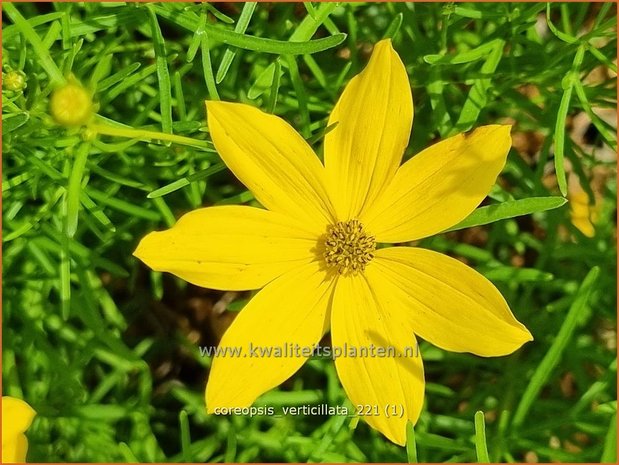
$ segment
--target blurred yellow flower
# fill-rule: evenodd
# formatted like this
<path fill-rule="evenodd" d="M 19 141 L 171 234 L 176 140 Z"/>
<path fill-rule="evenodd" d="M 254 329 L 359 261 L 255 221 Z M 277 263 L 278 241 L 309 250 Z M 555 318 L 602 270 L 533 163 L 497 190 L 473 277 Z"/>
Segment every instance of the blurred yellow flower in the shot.
<path fill-rule="evenodd" d="M 589 196 L 583 189 L 580 184 L 577 176 L 571 173 L 568 179 L 568 197 L 570 208 L 570 217 L 573 225 L 584 235 L 591 238 L 595 236 L 595 224 L 598 222 L 601 209 L 601 198 L 594 197 L 593 205 L 590 203 Z"/>
<path fill-rule="evenodd" d="M 27 403 L 19 399 L 7 396 L 2 396 L 2 463 L 18 463 L 25 462 L 28 446 L 27 438 L 24 434 L 31 424 L 36 413 Z"/>
<path fill-rule="evenodd" d="M 54 90 L 51 96 L 50 103 L 50 112 L 56 123 L 62 126 L 71 127 L 86 125 L 92 118 L 94 114 L 94 107 L 91 94 L 80 84 L 72 77 L 67 84 Z"/>
<path fill-rule="evenodd" d="M 303 138 L 286 121 L 245 104 L 208 101 L 207 105 L 209 133 L 222 159 L 266 209 L 243 206 L 219 206 L 196 210 L 183 216 L 173 228 L 145 236 L 134 254 L 155 270 L 170 272 L 196 285 L 220 290 L 260 290 L 243 309 L 223 337 L 219 347 L 284 347 L 289 344 L 313 348 L 330 329 L 333 347 L 394 347 L 400 356 L 416 344 L 415 334 L 446 350 L 489 356 L 508 355 L 533 337 L 514 317 L 501 294 L 486 278 L 453 258 L 418 247 L 376 247 L 376 243 L 404 243 L 427 237 L 451 227 L 469 215 L 486 196 L 504 165 L 511 143 L 510 126 L 490 125 L 447 139 L 428 148 L 400 166 L 412 127 L 413 105 L 407 73 L 390 40 L 379 41 L 365 70 L 350 81 L 330 116 L 329 125 L 338 124 L 324 138 L 324 166 Z M 371 357 L 337 357 L 336 370 L 349 399 L 357 406 L 370 406 L 372 414 L 362 418 L 398 445 L 406 442 L 406 421 L 417 422 L 424 400 L 424 376 L 421 356 Z M 214 356 L 206 392 L 207 410 L 249 406 L 263 393 L 285 381 L 311 356 L 305 350 L 279 357 L 224 354 Z"/>
<path fill-rule="evenodd" d="M 585 191 L 581 190 L 575 193 L 568 193 L 568 197 L 570 202 L 570 213 L 572 222 L 586 237 L 594 237 L 595 233 L 594 222 L 597 218 L 597 214 L 596 209 L 589 204 L 589 198 Z"/>

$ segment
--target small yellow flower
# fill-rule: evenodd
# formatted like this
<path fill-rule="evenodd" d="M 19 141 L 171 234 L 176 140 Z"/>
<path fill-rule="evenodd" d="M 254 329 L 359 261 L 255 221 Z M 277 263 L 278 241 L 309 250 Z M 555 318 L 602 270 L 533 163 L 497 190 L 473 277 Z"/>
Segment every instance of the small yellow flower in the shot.
<path fill-rule="evenodd" d="M 86 125 L 92 118 L 94 114 L 94 108 L 91 94 L 80 84 L 74 79 L 70 79 L 67 84 L 57 89 L 52 93 L 50 101 L 50 112 L 56 123 L 62 126 L 71 127 Z"/>
<path fill-rule="evenodd" d="M 19 399 L 7 396 L 2 396 L 2 463 L 18 463 L 25 462 L 28 446 L 27 438 L 24 434 L 31 424 L 36 413 L 27 403 Z"/>
<path fill-rule="evenodd" d="M 283 347 L 288 344 L 311 348 L 330 330 L 334 348 L 394 347 L 400 355 L 416 344 L 415 334 L 446 350 L 489 356 L 508 355 L 533 338 L 525 327 L 516 320 L 498 290 L 480 274 L 455 259 L 420 247 L 376 247 L 377 243 L 404 243 L 427 237 L 451 227 L 469 215 L 486 196 L 504 165 L 511 144 L 510 126 L 483 126 L 469 134 L 451 137 L 428 148 L 399 166 L 412 128 L 413 104 L 407 73 L 390 40 L 379 41 L 365 70 L 349 82 L 328 121 L 338 125 L 325 136 L 324 166 L 303 138 L 281 119 L 247 105 L 209 101 L 207 105 L 209 131 L 221 158 L 266 209 L 243 206 L 219 206 L 196 210 L 183 216 L 173 228 L 145 236 L 134 254 L 155 270 L 170 272 L 196 285 L 223 290 L 261 289 L 236 318 L 221 340 L 221 347 Z M 370 406 L 373 414 L 362 418 L 398 445 L 406 443 L 406 421 L 417 422 L 424 400 L 424 372 L 420 356 L 382 357 L 338 357 L 334 364 L 347 395 L 355 405 Z M 212 413 L 219 407 L 245 407 L 295 373 L 309 356 L 298 351 L 283 357 L 216 355 L 213 362 L 206 392 L 207 410 Z M 390 408 L 401 410 L 403 415 L 392 415 Z"/>

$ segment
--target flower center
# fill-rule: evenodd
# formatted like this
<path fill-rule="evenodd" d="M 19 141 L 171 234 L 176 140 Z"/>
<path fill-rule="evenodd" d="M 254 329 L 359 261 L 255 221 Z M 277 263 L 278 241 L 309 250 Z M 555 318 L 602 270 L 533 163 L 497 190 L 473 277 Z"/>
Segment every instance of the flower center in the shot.
<path fill-rule="evenodd" d="M 363 226 L 358 220 L 355 219 L 343 222 L 338 222 L 328 227 L 326 235 L 324 256 L 326 263 L 329 268 L 333 268 L 340 274 L 356 274 L 360 271 L 364 270 L 366 265 L 373 259 L 376 246 L 375 238 L 369 235 L 364 231 Z"/>

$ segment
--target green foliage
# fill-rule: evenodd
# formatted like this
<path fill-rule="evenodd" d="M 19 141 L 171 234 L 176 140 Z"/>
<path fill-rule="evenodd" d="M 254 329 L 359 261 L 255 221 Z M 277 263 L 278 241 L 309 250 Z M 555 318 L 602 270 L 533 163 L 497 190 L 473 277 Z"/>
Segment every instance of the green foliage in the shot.
<path fill-rule="evenodd" d="M 541 461 L 616 462 L 616 160 L 602 157 L 604 145 L 616 150 L 616 130 L 601 113 L 616 106 L 616 5 L 611 3 L 463 3 L 149 4 L 119 3 L 4 3 L 3 44 L 3 394 L 25 398 L 39 413 L 30 431 L 30 461 L 277 461 L 482 462 L 522 461 L 532 453 Z M 287 119 L 318 149 L 327 127 L 327 117 L 345 83 L 366 64 L 370 44 L 390 36 L 409 72 L 415 101 L 415 123 L 406 159 L 436 140 L 483 124 L 512 123 L 515 143 L 491 200 L 450 232 L 423 241 L 420 245 L 457 256 L 496 282 L 517 316 L 536 338 L 512 356 L 494 359 L 449 353 L 422 343 L 427 385 L 426 405 L 417 426 L 409 428 L 407 448 L 395 446 L 354 417 L 255 416 L 207 416 L 202 395 L 211 360 L 201 356 L 196 343 L 212 342 L 207 319 L 194 309 L 221 299 L 221 293 L 199 290 L 169 276 L 149 271 L 131 255 L 145 233 L 172 225 L 181 214 L 201 206 L 255 201 L 222 163 L 209 139 L 203 100 L 210 98 L 249 103 Z M 286 384 L 264 395 L 257 404 L 280 406 L 312 404 L 348 405 L 331 360 L 312 359 Z M 57 127 L 48 112 L 50 92 L 72 75 L 92 92 L 98 115 L 91 129 Z M 594 237 L 587 237 L 574 226 L 564 196 L 579 185 L 599 207 Z M 569 134 L 577 115 L 588 115 L 593 141 L 586 147 Z M 10 87 L 6 76 L 23 72 L 26 87 Z M 516 144 L 516 139 L 539 140 L 539 146 Z M 590 77 L 601 69 L 609 72 L 600 82 Z M 594 173 L 604 173 L 603 182 L 595 184 Z"/>

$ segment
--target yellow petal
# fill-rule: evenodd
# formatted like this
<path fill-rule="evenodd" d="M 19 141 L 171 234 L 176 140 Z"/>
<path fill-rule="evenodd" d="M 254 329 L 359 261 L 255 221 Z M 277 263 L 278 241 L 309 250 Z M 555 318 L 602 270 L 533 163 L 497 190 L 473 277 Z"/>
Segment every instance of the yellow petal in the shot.
<path fill-rule="evenodd" d="M 25 401 L 9 396 L 2 396 L 2 463 L 16 463 L 25 462 L 27 450 L 27 439 L 23 433 L 29 428 L 36 414 L 36 413 Z"/>
<path fill-rule="evenodd" d="M 385 306 L 403 309 L 408 318 L 408 326 L 412 327 L 417 335 L 443 349 L 456 352 L 469 352 L 482 356 L 498 356 L 510 354 L 527 342 L 533 339 L 526 327 L 516 320 L 501 294 L 491 282 L 474 270 L 455 259 L 439 253 L 419 248 L 403 247 L 377 249 L 371 266 L 366 269 L 369 282 L 374 286 L 380 286 L 387 297 Z"/>
<path fill-rule="evenodd" d="M 185 280 L 202 287 L 225 290 L 242 290 L 257 289 L 289 270 L 314 259 L 317 240 L 313 235 L 297 227 L 293 221 L 280 214 L 259 208 L 229 205 L 199 209 L 186 214 L 170 230 L 150 233 L 139 244 L 134 255 L 154 270 L 169 272 Z"/>
<path fill-rule="evenodd" d="M 241 311 L 223 337 L 218 347 L 220 352 L 214 356 L 206 391 L 206 405 L 209 413 L 217 413 L 217 408 L 247 407 L 251 405 L 259 395 L 279 385 L 297 371 L 309 357 L 313 348 L 319 341 L 325 332 L 328 319 L 328 308 L 332 294 L 333 282 L 320 267 L 317 261 L 291 271 L 270 283 L 255 296 Z M 242 352 L 233 354 L 236 347 Z"/>
<path fill-rule="evenodd" d="M 581 231 L 586 237 L 595 237 L 595 230 L 593 222 L 597 213 L 595 205 L 590 205 L 587 193 L 578 185 L 573 191 L 568 192 L 568 196 L 570 204 L 570 215 L 573 225 Z"/>
<path fill-rule="evenodd" d="M 222 159 L 239 180 L 244 183 L 260 203 L 269 209 L 303 220 L 318 233 L 324 232 L 327 223 L 331 222 L 333 218 L 332 208 L 324 184 L 324 168 L 310 146 L 287 122 L 276 116 L 267 114 L 249 105 L 234 103 L 207 101 L 208 125 L 213 142 Z"/>
<path fill-rule="evenodd" d="M 386 39 L 376 44 L 369 63 L 364 70 L 349 82 L 330 116 L 329 125 L 337 123 L 336 127 L 325 136 L 325 164 L 332 194 L 339 220 L 345 221 L 357 217 L 365 205 L 370 205 L 387 183 L 391 180 L 399 165 L 409 140 L 413 117 L 413 103 L 407 72 L 400 58 L 393 48 L 390 40 Z"/>
<path fill-rule="evenodd" d="M 26 462 L 28 446 L 27 437 L 23 434 L 18 434 L 5 442 L 3 437 L 2 452 L 2 463 L 22 463 Z"/>
<path fill-rule="evenodd" d="M 368 282 L 363 275 L 338 277 L 334 298 L 331 320 L 331 334 L 334 353 L 339 350 L 348 355 L 336 358 L 335 363 L 338 375 L 347 395 L 356 408 L 360 407 L 365 414 L 361 418 L 396 444 L 404 445 L 406 441 L 406 421 L 416 422 L 422 408 L 424 396 L 424 378 L 422 361 L 418 351 L 415 337 L 406 321 L 401 307 L 387 305 L 383 289 Z M 384 355 L 392 351 L 391 356 L 369 356 L 372 345 L 377 351 L 381 348 Z M 356 356 L 352 356 L 352 347 L 358 351 Z M 362 356 L 363 347 L 367 356 Z M 366 270 L 373 268 L 371 263 Z"/>
<path fill-rule="evenodd" d="M 469 134 L 461 134 L 444 140 L 427 148 L 401 166 L 390 184 L 368 211 L 364 212 L 360 219 L 370 232 L 376 236 L 377 241 L 393 243 L 410 241 L 433 235 L 454 225 L 468 216 L 485 198 L 503 167 L 511 144 L 510 126 L 500 125 L 481 126 Z"/>
<path fill-rule="evenodd" d="M 31 424 L 36 414 L 36 412 L 24 401 L 20 399 L 8 396 L 2 396 L 2 425 L 3 439 L 5 434 L 12 436 L 25 432 Z"/>

